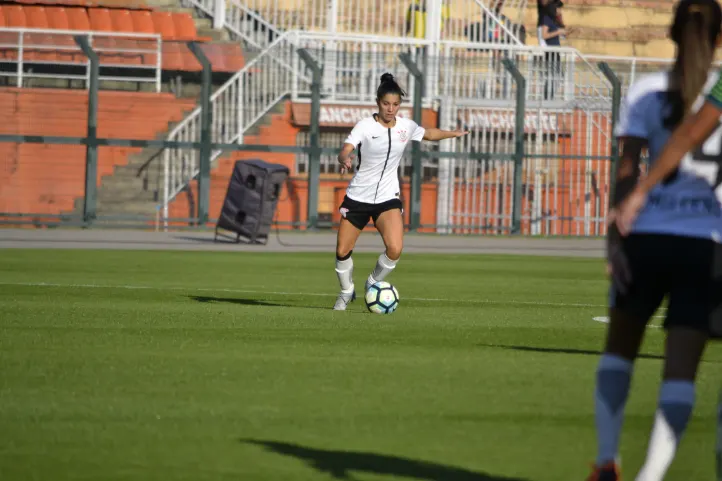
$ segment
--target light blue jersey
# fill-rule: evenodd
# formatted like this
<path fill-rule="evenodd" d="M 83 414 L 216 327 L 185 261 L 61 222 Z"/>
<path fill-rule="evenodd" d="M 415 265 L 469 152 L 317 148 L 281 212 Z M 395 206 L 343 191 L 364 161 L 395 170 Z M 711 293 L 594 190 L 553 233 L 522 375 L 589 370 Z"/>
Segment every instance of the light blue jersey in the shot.
<path fill-rule="evenodd" d="M 722 189 L 718 189 L 720 168 L 719 163 L 722 158 L 722 128 L 718 128 L 708 139 L 702 148 L 684 157 L 675 179 L 664 185 L 657 185 L 649 194 L 647 203 L 639 215 L 632 229 L 632 233 L 653 233 L 719 240 L 722 232 Z M 648 145 L 650 165 L 656 160 L 672 133 L 663 124 L 671 109 L 666 96 L 669 86 L 669 75 L 665 72 L 644 76 L 630 88 L 624 101 L 618 126 L 615 133 L 617 137 L 634 137 L 646 139 Z M 716 82 L 719 76 L 715 74 L 708 81 L 705 92 Z M 722 108 L 722 95 L 716 103 Z M 717 89 L 722 94 L 722 85 Z M 703 102 L 700 97 L 697 107 Z M 711 91 L 712 96 L 717 87 Z M 716 100 L 710 96 L 710 101 Z"/>

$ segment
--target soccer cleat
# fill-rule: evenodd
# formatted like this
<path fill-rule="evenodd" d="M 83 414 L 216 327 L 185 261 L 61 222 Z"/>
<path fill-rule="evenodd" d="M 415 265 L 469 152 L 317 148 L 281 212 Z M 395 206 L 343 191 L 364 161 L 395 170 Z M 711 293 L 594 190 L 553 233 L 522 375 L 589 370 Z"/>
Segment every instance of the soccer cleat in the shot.
<path fill-rule="evenodd" d="M 377 281 L 375 280 L 371 277 L 370 277 L 366 280 L 365 284 L 365 288 L 364 292 L 368 292 L 368 291 L 372 285 L 374 285 Z"/>
<path fill-rule="evenodd" d="M 593 465 L 593 471 L 587 479 L 587 481 L 621 481 L 621 474 L 618 466 L 615 462 L 611 461 L 601 466 Z"/>
<path fill-rule="evenodd" d="M 341 291 L 337 299 L 333 309 L 342 311 L 346 309 L 349 303 L 354 301 L 356 299 L 356 295 L 355 290 L 351 290 L 351 292 L 347 293 Z"/>

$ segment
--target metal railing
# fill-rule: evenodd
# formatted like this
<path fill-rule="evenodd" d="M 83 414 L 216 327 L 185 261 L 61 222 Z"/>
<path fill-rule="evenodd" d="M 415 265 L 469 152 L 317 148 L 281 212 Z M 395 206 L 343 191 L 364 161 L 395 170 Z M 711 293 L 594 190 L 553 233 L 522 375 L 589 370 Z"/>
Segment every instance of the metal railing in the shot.
<path fill-rule="evenodd" d="M 225 28 L 235 38 L 243 41 L 247 49 L 262 50 L 282 35 L 284 29 L 278 25 L 270 22 L 258 12 L 252 8 L 235 0 L 222 1 L 214 0 L 181 0 L 182 4 L 188 7 L 195 8 L 213 19 L 215 28 Z"/>
<path fill-rule="evenodd" d="M 389 0 L 381 3 L 376 0 L 244 0 L 182 0 L 184 5 L 195 7 L 214 19 L 217 28 L 224 27 L 253 46 L 262 47 L 271 42 L 283 31 L 297 30 L 335 34 L 356 34 L 435 41 L 440 39 L 449 40 L 521 44 L 519 40 L 526 0 L 509 0 L 503 9 L 512 17 L 504 16 L 500 10 L 488 7 L 480 0 Z"/>
<path fill-rule="evenodd" d="M 89 87 L 90 71 L 88 59 L 74 41 L 75 36 L 85 36 L 100 58 L 100 81 L 118 81 L 154 84 L 157 92 L 161 92 L 162 52 L 162 40 L 159 34 L 146 34 L 48 29 L 0 28 L 0 77 L 8 78 L 16 87 L 24 87 L 29 79 L 53 79 L 85 81 L 85 88 Z"/>
<path fill-rule="evenodd" d="M 49 183 L 39 168 L 16 173 L 13 168 L 4 168 L 1 186 L 19 194 L 5 197 L 4 212 L 0 212 L 0 222 L 10 224 L 59 225 L 119 225 L 106 222 L 132 222 L 149 227 L 206 226 L 215 220 L 208 215 L 220 212 L 221 193 L 227 190 L 231 163 L 223 163 L 213 176 L 209 161 L 212 152 L 258 152 L 308 155 L 308 176 L 293 175 L 283 187 L 288 194 L 281 197 L 279 225 L 313 229 L 320 227 L 318 204 L 333 205 L 345 181 L 327 170 L 325 179 L 321 177 L 322 155 L 336 155 L 338 150 L 319 138 L 322 78 L 320 65 L 306 49 L 294 50 L 292 54 L 302 57 L 313 73 L 309 145 L 274 145 L 274 141 L 233 142 L 264 106 L 233 124 L 241 109 L 232 110 L 232 101 L 218 100 L 224 95 L 233 100 L 256 101 L 255 96 L 275 88 L 251 88 L 251 97 L 229 87 L 211 101 L 211 68 L 201 49 L 188 45 L 203 67 L 200 122 L 186 122 L 187 137 L 176 136 L 176 140 L 150 140 L 101 138 L 97 135 L 98 91 L 98 59 L 85 39 L 79 38 L 91 61 L 92 78 L 89 91 L 87 136 L 83 137 L 48 137 L 34 134 L 33 125 L 23 125 L 23 134 L 0 134 L 0 142 L 6 142 L 7 167 L 12 164 L 13 143 L 81 145 L 86 149 L 75 149 L 74 156 L 64 154 L 75 166 L 71 177 L 56 175 L 53 181 L 66 194 L 61 209 L 42 187 Z M 502 63 L 514 79 L 516 96 L 504 106 L 459 104 L 458 99 L 443 102 L 439 112 L 442 126 L 463 126 L 473 132 L 465 138 L 428 145 L 439 150 L 411 148 L 410 191 L 410 230 L 447 233 L 603 235 L 607 224 L 601 221 L 608 202 L 611 179 L 606 175 L 615 156 L 610 146 L 595 129 L 613 128 L 605 124 L 608 111 L 595 112 L 599 101 L 570 102 L 558 108 L 552 105 L 527 103 L 527 83 L 516 63 L 505 58 Z M 199 168 L 177 164 L 187 169 L 183 181 L 187 187 L 197 169 L 197 195 L 173 205 L 174 218 L 159 211 L 154 223 L 147 213 L 148 202 L 129 194 L 130 201 L 122 216 L 96 209 L 99 201 L 117 198 L 117 187 L 134 188 L 120 172 L 114 187 L 110 181 L 99 184 L 98 150 L 110 146 L 198 150 Z M 423 73 L 407 53 L 401 60 L 414 76 L 413 118 L 421 122 L 422 109 L 421 84 Z M 273 47 L 250 68 L 269 58 L 266 68 L 286 71 L 291 78 L 295 72 Z M 272 159 L 292 169 L 294 156 Z M 33 161 L 40 161 L 46 149 L 33 149 Z M 333 211 L 324 211 L 326 227 L 333 222 Z M 253 72 L 265 87 L 269 83 L 260 70 Z M 292 78 L 276 92 L 289 91 Z M 68 212 L 68 202 L 75 201 L 75 212 Z M 617 81 L 613 98 L 618 112 Z"/>
<path fill-rule="evenodd" d="M 341 102 L 347 104 L 375 104 L 377 88 L 382 74 L 388 72 L 394 74 L 401 85 L 406 87 L 408 98 L 414 98 L 414 84 L 410 75 L 399 59 L 400 53 L 410 53 L 419 63 L 424 63 L 424 58 L 432 43 L 404 38 L 392 38 L 367 35 L 347 35 L 339 36 L 321 32 L 317 33 L 296 31 L 294 36 L 299 47 L 309 50 L 322 65 L 324 78 L 322 93 L 326 102 Z M 294 99 L 308 98 L 310 86 L 307 82 L 305 86 L 297 85 L 294 90 Z M 428 102 L 436 95 L 431 89 L 426 96 Z"/>
<path fill-rule="evenodd" d="M 297 74 L 294 65 L 297 60 L 294 43 L 288 40 L 295 35 L 291 32 L 282 35 L 255 58 L 248 63 L 211 96 L 212 122 L 210 136 L 212 142 L 226 144 L 237 143 L 242 145 L 244 133 L 281 100 L 290 95 L 294 84 L 294 77 L 301 79 L 305 77 Z M 163 211 L 164 217 L 168 217 L 168 205 L 189 183 L 196 179 L 200 171 L 199 151 L 191 149 L 168 148 L 163 151 L 163 196 L 160 207 Z M 201 107 L 198 107 L 168 133 L 166 140 L 191 142 L 198 138 L 201 131 Z M 211 153 L 211 161 L 215 160 L 223 153 L 219 149 Z"/>

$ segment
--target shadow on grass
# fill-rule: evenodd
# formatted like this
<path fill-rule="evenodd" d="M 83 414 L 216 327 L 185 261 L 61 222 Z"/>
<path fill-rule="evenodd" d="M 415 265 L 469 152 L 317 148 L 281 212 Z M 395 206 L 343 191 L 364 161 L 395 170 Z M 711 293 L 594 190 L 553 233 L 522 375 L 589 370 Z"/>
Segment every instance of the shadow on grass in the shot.
<path fill-rule="evenodd" d="M 432 481 L 526 481 L 518 478 L 512 478 L 471 471 L 461 468 L 436 463 L 405 458 L 371 453 L 316 449 L 283 442 L 248 439 L 240 439 L 241 442 L 260 446 L 269 451 L 279 454 L 294 457 L 307 463 L 313 468 L 319 471 L 330 475 L 337 479 L 354 480 L 350 472 L 366 473 L 412 479 Z"/>
<path fill-rule="evenodd" d="M 267 301 L 248 298 L 225 297 L 203 296 L 187 296 L 191 299 L 200 303 L 223 303 L 247 306 L 274 307 L 283 307 L 298 308 L 320 310 L 333 310 L 333 304 L 328 301 L 333 301 L 332 297 L 327 297 L 323 305 L 318 304 L 314 305 L 303 305 L 279 302 Z"/>
<path fill-rule="evenodd" d="M 520 351 L 556 354 L 590 355 L 600 356 L 603 351 L 595 350 L 590 350 L 570 348 L 551 348 L 530 346 L 512 345 L 486 344 L 480 344 L 479 347 L 486 347 Z M 663 360 L 664 356 L 658 355 L 646 354 L 640 353 L 638 357 L 642 359 L 648 359 Z"/>

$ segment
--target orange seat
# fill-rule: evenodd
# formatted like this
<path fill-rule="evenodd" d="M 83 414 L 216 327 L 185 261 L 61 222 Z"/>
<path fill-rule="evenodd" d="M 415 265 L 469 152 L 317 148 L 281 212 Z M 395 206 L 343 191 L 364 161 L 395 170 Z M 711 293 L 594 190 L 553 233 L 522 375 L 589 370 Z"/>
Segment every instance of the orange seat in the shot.
<path fill-rule="evenodd" d="M 133 31 L 136 33 L 142 33 L 151 34 L 156 33 L 151 13 L 147 11 L 132 11 L 130 13 L 133 24 Z"/>
<path fill-rule="evenodd" d="M 5 15 L 2 8 L 0 6 L 0 27 L 7 27 L 6 18 L 5 20 Z"/>
<path fill-rule="evenodd" d="M 137 53 L 135 58 L 139 58 L 141 60 L 133 62 L 134 63 L 149 66 L 153 66 L 157 65 L 158 59 L 158 42 L 154 39 L 135 39 L 135 48 L 144 51 Z M 163 52 L 161 42 L 161 56 Z"/>
<path fill-rule="evenodd" d="M 80 30 L 87 31 L 91 30 L 90 25 L 89 19 L 87 13 L 85 9 L 77 8 L 68 8 L 66 10 L 69 28 L 72 30 Z"/>
<path fill-rule="evenodd" d="M 46 15 L 46 8 L 42 6 L 29 6 L 22 9 L 24 10 L 28 28 L 46 29 L 50 28 L 48 19 Z"/>
<path fill-rule="evenodd" d="M 195 23 L 191 15 L 184 13 L 179 13 L 172 16 L 173 24 L 174 22 L 175 40 L 195 40 L 197 37 L 197 32 Z"/>
<path fill-rule="evenodd" d="M 167 12 L 154 11 L 151 15 L 154 27 L 154 32 L 160 34 L 164 40 L 176 40 L 176 35 L 175 26 L 173 21 L 173 17 L 171 13 Z"/>
<path fill-rule="evenodd" d="M 61 62 L 80 61 L 84 60 L 82 53 L 73 38 L 71 34 L 57 34 L 51 36 L 55 45 L 60 46 L 56 52 L 57 60 Z M 62 7 L 45 7 L 45 14 L 48 24 L 48 28 L 58 30 L 71 30 L 66 9 Z"/>
<path fill-rule="evenodd" d="M 176 70 L 181 71 L 185 70 L 185 58 L 186 52 L 192 55 L 192 54 L 183 43 L 171 41 L 167 41 L 162 43 L 162 70 Z"/>
<path fill-rule="evenodd" d="M 27 60 L 42 61 L 56 61 L 57 57 L 55 51 L 55 38 L 49 34 L 30 33 L 24 34 L 24 42 L 29 48 L 24 52 L 24 56 Z M 26 6 L 24 10 L 28 28 L 41 29 L 50 29 L 44 6 Z"/>
<path fill-rule="evenodd" d="M 223 72 L 229 72 L 234 73 L 242 69 L 245 64 L 242 50 L 239 44 L 235 43 L 221 43 L 219 44 L 204 44 L 202 47 L 212 64 L 214 71 Z"/>
<path fill-rule="evenodd" d="M 109 11 L 110 22 L 113 30 L 117 32 L 135 32 L 132 18 L 130 10 L 124 9 L 114 9 Z"/>
<path fill-rule="evenodd" d="M 115 32 L 134 32 L 133 23 L 130 11 L 126 9 L 111 9 L 109 14 L 112 27 Z M 144 59 L 142 54 L 134 52 L 120 52 L 121 63 L 138 65 L 144 63 Z M 131 49 L 147 48 L 144 46 L 140 48 L 138 39 L 130 38 L 116 37 L 115 40 L 117 48 L 122 49 Z"/>
<path fill-rule="evenodd" d="M 97 51 L 101 64 L 115 64 L 121 62 L 120 57 L 116 52 L 117 46 L 116 38 L 109 36 L 98 35 L 93 37 L 92 46 Z M 105 8 L 88 8 L 88 17 L 90 25 L 90 30 L 98 32 L 113 32 L 113 27 L 111 21 L 109 9 Z"/>
<path fill-rule="evenodd" d="M 50 7 L 46 9 L 46 14 L 48 22 L 50 28 L 54 29 L 65 30 L 70 30 L 70 26 L 65 8 L 61 7 Z"/>
<path fill-rule="evenodd" d="M 2 9 L 7 23 L 7 27 L 14 28 L 27 28 L 27 21 L 24 9 L 21 5 L 4 5 L 0 7 Z"/>
<path fill-rule="evenodd" d="M 90 29 L 94 31 L 113 31 L 113 27 L 112 24 L 109 10 L 106 8 L 89 8 L 87 11 L 90 24 Z"/>
<path fill-rule="evenodd" d="M 36 5 L 60 5 L 67 6 L 90 7 L 105 7 L 116 8 L 139 9 L 145 9 L 149 8 L 145 1 L 141 0 L 13 0 L 13 3 Z"/>

